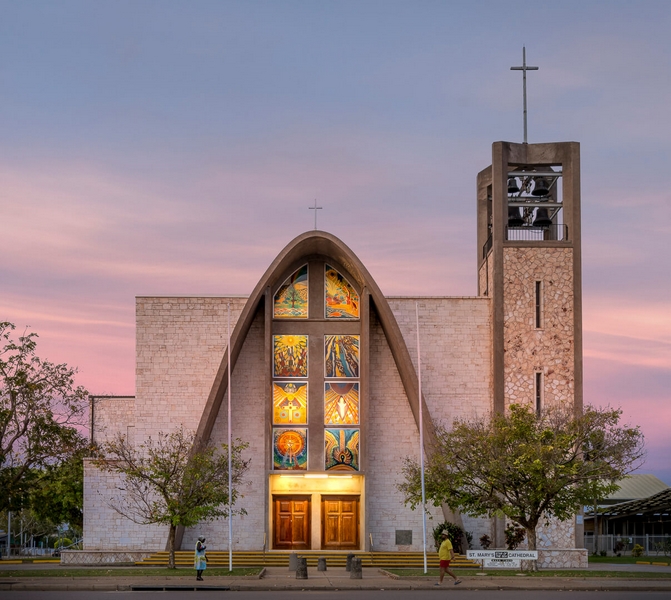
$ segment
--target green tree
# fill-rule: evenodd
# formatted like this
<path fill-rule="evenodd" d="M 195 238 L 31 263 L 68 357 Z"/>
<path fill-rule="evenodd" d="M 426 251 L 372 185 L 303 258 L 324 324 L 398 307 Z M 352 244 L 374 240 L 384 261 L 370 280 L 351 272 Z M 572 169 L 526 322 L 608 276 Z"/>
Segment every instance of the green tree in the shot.
<path fill-rule="evenodd" d="M 0 491 L 0 510 L 7 509 L 15 510 L 24 505 L 32 489 L 40 479 L 43 468 L 60 463 L 80 450 L 86 442 L 76 427 L 81 424 L 88 402 L 88 393 L 82 386 L 75 386 L 74 379 L 77 370 L 65 364 L 55 364 L 39 358 L 36 353 L 36 334 L 32 333 L 13 338 L 14 325 L 3 321 L 0 326 L 0 376 Z"/>
<path fill-rule="evenodd" d="M 57 465 L 50 465 L 44 468 L 30 494 L 30 505 L 31 511 L 38 520 L 44 522 L 51 522 L 57 524 L 68 523 L 73 531 L 80 536 L 83 530 L 83 460 L 89 453 L 88 448 L 82 448 Z"/>
<path fill-rule="evenodd" d="M 156 439 L 149 438 L 145 443 L 135 446 L 124 436 L 120 434 L 110 442 L 103 445 L 95 464 L 101 469 L 121 475 L 118 494 L 110 500 L 109 504 L 116 512 L 138 524 L 163 524 L 169 526 L 168 548 L 170 553 L 169 568 L 175 568 L 174 557 L 175 532 L 178 526 L 191 527 L 201 522 L 229 516 L 229 505 L 233 507 L 240 496 L 238 488 L 251 461 L 242 459 L 242 452 L 248 445 L 237 440 L 232 447 L 232 497 L 229 498 L 228 481 L 228 448 L 226 444 L 218 448 L 210 444 L 201 444 L 194 434 L 181 428 L 171 433 L 159 433 Z"/>
<path fill-rule="evenodd" d="M 643 436 L 638 427 L 620 426 L 621 410 L 587 407 L 581 415 L 557 408 L 548 409 L 538 415 L 527 406 L 511 405 L 508 412 L 470 421 L 456 420 L 451 430 L 438 427 L 435 446 L 427 461 L 425 469 L 426 495 L 435 505 L 447 504 L 452 510 L 459 510 L 472 516 L 504 516 L 521 525 L 526 531 L 529 549 L 536 549 L 536 529 L 541 520 L 554 517 L 562 521 L 571 518 L 594 498 L 595 490 L 602 497 L 617 489 L 616 482 L 634 469 L 644 456 Z M 398 486 L 413 509 L 421 503 L 420 470 L 416 460 L 406 459 L 403 471 L 406 479 Z"/>

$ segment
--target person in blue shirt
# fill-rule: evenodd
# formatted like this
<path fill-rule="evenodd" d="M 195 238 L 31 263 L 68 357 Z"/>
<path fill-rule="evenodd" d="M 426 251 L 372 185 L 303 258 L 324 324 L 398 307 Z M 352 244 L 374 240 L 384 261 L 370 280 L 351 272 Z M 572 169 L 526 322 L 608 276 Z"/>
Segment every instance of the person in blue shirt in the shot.
<path fill-rule="evenodd" d="M 206 538 L 203 536 L 199 536 L 195 548 L 194 567 L 197 572 L 197 581 L 203 581 L 202 573 L 206 569 L 207 563 L 206 549 L 205 542 Z"/>

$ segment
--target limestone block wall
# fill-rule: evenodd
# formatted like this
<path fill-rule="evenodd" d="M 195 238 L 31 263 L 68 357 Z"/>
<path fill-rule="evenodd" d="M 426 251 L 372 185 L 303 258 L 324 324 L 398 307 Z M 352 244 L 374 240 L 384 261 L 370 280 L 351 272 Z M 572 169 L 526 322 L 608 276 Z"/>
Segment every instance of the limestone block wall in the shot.
<path fill-rule="evenodd" d="M 467 419 L 490 410 L 492 392 L 490 299 L 485 297 L 468 297 L 440 298 L 432 297 L 410 298 L 389 297 L 389 304 L 394 313 L 409 351 L 413 364 L 417 368 L 416 302 L 419 302 L 420 341 L 422 364 L 422 391 L 434 422 L 448 426 L 456 417 Z"/>
<path fill-rule="evenodd" d="M 131 441 L 140 444 L 160 431 L 169 432 L 182 425 L 189 429 L 196 429 L 227 343 L 227 313 L 229 301 L 231 305 L 231 332 L 246 301 L 245 297 L 138 297 L 136 301 L 136 391 L 136 398 L 97 398 L 94 416 L 94 438 L 101 443 L 119 431 L 128 435 Z M 167 538 L 167 528 L 135 524 L 117 514 L 109 505 L 120 483 L 116 476 L 98 471 L 91 463 L 85 469 L 85 502 L 84 535 L 86 548 L 92 549 L 164 548 Z M 254 335 L 248 344 L 250 351 L 243 351 L 237 371 L 243 373 L 251 368 L 248 353 L 254 354 Z M 218 441 L 226 441 L 226 425 L 224 420 L 224 437 L 219 436 Z M 247 423 L 241 415 L 240 422 Z"/>
<path fill-rule="evenodd" d="M 544 381 L 543 394 L 543 404 L 548 405 L 574 402 L 574 312 L 573 292 L 574 288 L 572 264 L 573 256 L 571 248 L 505 247 L 503 256 L 504 268 L 504 346 L 505 404 L 534 402 L 534 378 L 536 372 L 542 372 Z M 535 283 L 538 279 L 542 281 L 543 289 L 542 298 L 543 312 L 542 328 L 535 329 Z"/>
<path fill-rule="evenodd" d="M 134 442 L 135 408 L 135 397 L 130 396 L 124 397 L 117 396 L 115 397 L 91 397 L 92 407 L 90 411 L 91 422 L 90 427 L 90 439 L 97 444 L 102 444 L 114 438 L 119 433 L 126 435 L 128 440 L 132 443 Z"/>
<path fill-rule="evenodd" d="M 142 443 L 148 436 L 180 426 L 195 430 L 225 349 L 228 298 L 189 298 L 141 297 L 137 299 L 137 395 L 134 404 L 131 398 L 121 403 L 101 405 L 97 418 L 106 432 L 116 422 L 128 431 L 135 424 L 135 443 Z M 419 436 L 393 358 L 373 310 L 371 324 L 369 421 L 362 451 L 368 453 L 366 517 L 376 550 L 421 550 L 422 536 L 421 513 L 405 507 L 396 486 L 401 479 L 402 458 L 418 455 Z M 422 346 L 423 392 L 434 420 L 447 425 L 457 416 L 466 418 L 489 409 L 491 390 L 491 335 L 489 298 L 421 298 L 420 331 Z M 252 459 L 240 503 L 249 514 L 234 517 L 234 550 L 261 549 L 269 525 L 266 486 L 270 457 L 266 447 L 266 411 L 263 315 L 258 313 L 232 375 L 233 435 L 251 443 L 245 454 Z M 87 549 L 163 549 L 167 538 L 167 528 L 137 525 L 115 513 L 108 504 L 119 486 L 118 479 L 88 464 L 85 473 L 85 543 Z M 228 549 L 228 525 L 225 519 L 208 523 L 186 530 L 182 548 L 192 548 L 198 535 L 206 535 L 211 549 Z M 415 297 L 389 299 L 413 358 L 416 363 Z M 213 431 L 214 442 L 226 442 L 226 404 L 224 400 Z M 395 545 L 395 530 L 413 530 L 413 545 L 400 547 Z M 246 298 L 231 298 L 231 330 L 244 306 Z M 466 527 L 477 537 L 490 529 L 488 520 L 475 520 Z M 432 508 L 430 528 L 443 520 L 441 509 Z"/>
<path fill-rule="evenodd" d="M 246 297 L 137 297 L 136 302 L 136 439 L 139 443 L 161 431 L 170 431 L 182 424 L 189 429 L 196 429 L 227 343 L 227 304 L 231 304 L 231 332 L 246 302 Z"/>
<path fill-rule="evenodd" d="M 389 297 L 389 304 L 396 318 L 416 369 L 417 363 L 416 302 L 419 302 L 419 318 L 422 365 L 422 391 L 435 424 L 447 426 L 457 417 L 466 419 L 489 412 L 491 405 L 492 386 L 491 367 L 491 302 L 489 298 L 459 297 Z M 479 537 L 484 534 L 491 536 L 491 523 L 489 519 L 470 518 L 462 515 L 464 529 L 472 533 L 474 542 L 477 547 Z M 429 524 L 430 530 L 443 521 L 442 510 L 435 509 L 434 518 Z M 415 426 L 405 395 L 401 388 L 410 423 Z M 371 345 L 371 362 L 375 350 Z M 371 373 L 376 371 L 372 362 Z"/>
<path fill-rule="evenodd" d="M 120 492 L 119 488 L 123 487 L 121 478 L 114 474 L 99 470 L 87 458 L 84 462 L 84 550 L 146 550 L 157 551 L 165 549 L 168 533 L 168 526 L 146 525 L 139 525 L 116 512 L 111 506 Z"/>
<path fill-rule="evenodd" d="M 471 517 L 462 514 L 462 521 L 464 530 L 471 533 L 473 537 L 472 538 L 471 549 L 478 549 L 482 547 L 479 540 L 483 535 L 487 535 L 492 541 L 494 538 L 493 519 L 487 518 Z"/>
<path fill-rule="evenodd" d="M 367 433 L 361 450 L 368 453 L 369 471 L 366 475 L 367 518 L 368 528 L 372 536 L 375 549 L 382 551 L 420 551 L 422 547 L 422 515 L 420 510 L 413 511 L 404 505 L 402 495 L 395 486 L 402 481 L 401 468 L 405 457 L 419 458 L 419 433 L 410 409 L 405 392 L 384 334 L 375 313 L 371 310 L 370 361 L 370 392 Z M 412 545 L 396 546 L 396 530 L 412 530 Z M 440 508 L 430 507 L 431 520 L 427 523 L 430 528 L 443 521 Z"/>
<path fill-rule="evenodd" d="M 231 397 L 232 411 L 232 437 L 248 443 L 249 447 L 243 454 L 244 458 L 251 460 L 243 485 L 239 488 L 244 497 L 240 499 L 237 506 L 246 510 L 247 515 L 233 515 L 233 550 L 261 550 L 263 546 L 263 535 L 266 530 L 266 471 L 269 467 L 270 458 L 265 447 L 265 406 L 270 400 L 265 397 L 264 376 L 265 363 L 264 352 L 264 323 L 262 310 L 256 315 L 232 375 Z M 208 538 L 207 546 L 213 550 L 228 550 L 228 521 L 224 518 L 186 529 L 182 545 L 182 549 L 191 549 L 195 544 L 199 535 L 204 535 Z M 212 442 L 218 445 L 227 443 L 227 397 L 225 396 L 212 433 Z"/>

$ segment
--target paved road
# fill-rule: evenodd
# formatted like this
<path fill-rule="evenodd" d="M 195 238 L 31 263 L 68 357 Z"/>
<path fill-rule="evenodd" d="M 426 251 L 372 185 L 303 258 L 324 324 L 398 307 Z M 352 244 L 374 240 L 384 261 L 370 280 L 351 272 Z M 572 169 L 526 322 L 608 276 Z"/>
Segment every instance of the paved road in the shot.
<path fill-rule="evenodd" d="M 446 590 L 400 590 L 368 591 L 364 590 L 322 591 L 265 591 L 199 591 L 194 597 L 199 598 L 223 598 L 230 600 L 298 600 L 322 600 L 407 600 L 411 597 L 420 600 L 442 600 L 449 594 L 455 593 L 455 597 L 467 600 L 558 600 L 663 600 L 671 598 L 671 592 L 653 592 L 609 591 L 577 592 L 532 590 L 528 591 L 461 590 L 457 588 Z M 80 592 L 18 591 L 16 592 L 0 592 L 0 597 L 15 600 L 126 600 L 175 600 L 192 597 L 189 593 L 182 591 L 154 592 L 96 592 L 92 591 Z"/>

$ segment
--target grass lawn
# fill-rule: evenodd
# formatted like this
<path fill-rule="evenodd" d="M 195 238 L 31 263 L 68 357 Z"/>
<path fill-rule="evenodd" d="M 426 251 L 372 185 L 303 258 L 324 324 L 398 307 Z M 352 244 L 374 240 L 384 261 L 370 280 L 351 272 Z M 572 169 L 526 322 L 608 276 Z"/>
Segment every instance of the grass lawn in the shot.
<path fill-rule="evenodd" d="M 0 578 L 25 578 L 48 577 L 67 578 L 80 577 L 131 577 L 138 576 L 181 577 L 195 577 L 195 570 L 191 568 L 179 568 L 175 569 L 161 568 L 129 568 L 119 567 L 110 569 L 106 568 L 90 567 L 88 568 L 63 568 L 43 570 L 33 569 L 0 570 Z M 259 566 L 249 568 L 234 568 L 232 572 L 225 568 L 208 568 L 204 574 L 204 578 L 215 576 L 237 577 L 246 576 L 257 576 L 261 570 Z"/>
<path fill-rule="evenodd" d="M 640 561 L 649 562 L 666 562 L 668 565 L 671 561 L 671 557 L 667 556 L 650 554 L 652 555 L 639 557 L 625 556 L 618 557 L 614 556 L 608 556 L 604 557 L 600 556 L 594 556 L 590 555 L 588 558 L 590 564 L 635 564 Z"/>
<path fill-rule="evenodd" d="M 591 578 L 623 578 L 646 579 L 671 579 L 671 568 L 668 573 L 648 572 L 604 571 L 570 570 L 545 570 L 537 572 L 525 572 L 526 576 L 535 577 Z M 467 577 L 476 576 L 478 572 L 486 573 L 487 576 L 508 577 L 515 577 L 521 571 L 510 569 L 503 570 L 499 569 L 486 569 L 483 571 L 476 571 L 472 569 L 453 569 L 453 572 L 460 577 Z M 425 576 L 422 569 L 385 569 L 389 572 L 397 575 L 401 577 L 425 577 L 438 579 L 439 575 L 439 569 L 428 569 L 428 573 Z"/>

